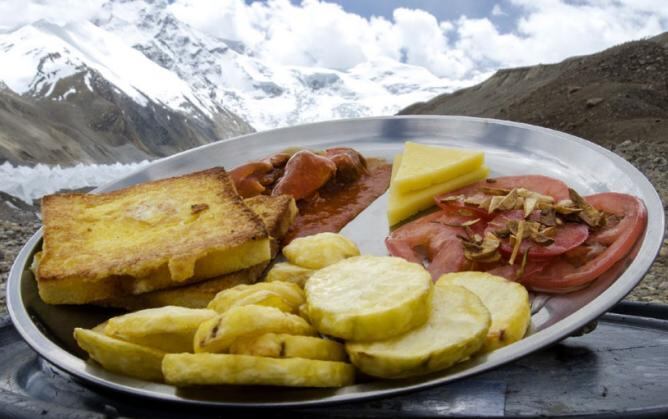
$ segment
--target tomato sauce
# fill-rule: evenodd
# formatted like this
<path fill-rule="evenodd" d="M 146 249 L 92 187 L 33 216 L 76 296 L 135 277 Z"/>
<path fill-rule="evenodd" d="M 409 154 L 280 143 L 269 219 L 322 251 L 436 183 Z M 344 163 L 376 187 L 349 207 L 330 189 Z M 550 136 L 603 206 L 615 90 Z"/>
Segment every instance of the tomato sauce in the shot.
<path fill-rule="evenodd" d="M 379 159 L 369 158 L 367 162 L 367 171 L 358 179 L 350 183 L 331 183 L 322 188 L 314 198 L 298 201 L 299 214 L 284 240 L 285 245 L 295 238 L 325 232 L 339 232 L 347 224 L 387 190 L 389 186 L 391 171 L 391 164 Z"/>

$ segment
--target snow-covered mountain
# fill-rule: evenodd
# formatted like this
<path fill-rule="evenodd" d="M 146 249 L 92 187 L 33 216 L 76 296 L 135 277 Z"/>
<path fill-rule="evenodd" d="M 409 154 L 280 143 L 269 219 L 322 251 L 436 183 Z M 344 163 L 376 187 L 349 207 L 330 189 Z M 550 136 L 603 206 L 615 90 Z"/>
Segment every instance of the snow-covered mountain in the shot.
<path fill-rule="evenodd" d="M 169 9 L 169 2 L 165 0 L 133 1 L 111 0 L 104 5 L 104 12 L 93 22 L 104 30 L 122 36 L 123 40 L 158 64 L 176 74 L 188 83 L 196 94 L 228 108 L 241 115 L 258 130 L 328 119 L 392 114 L 406 105 L 461 87 L 470 83 L 440 79 L 423 68 L 384 58 L 360 64 L 345 72 L 332 69 L 278 65 L 264 62 L 251 50 L 238 42 L 215 38 L 193 28 L 176 17 Z"/>
<path fill-rule="evenodd" d="M 92 20 L 61 24 L 39 21 L 0 34 L 0 159 L 18 163 L 94 163 L 131 162 L 164 155 L 219 139 L 258 130 L 328 119 L 393 114 L 403 107 L 461 87 L 473 81 L 453 81 L 437 77 L 424 68 L 385 58 L 374 58 L 344 71 L 327 68 L 290 66 L 262 60 L 262 55 L 240 42 L 214 37 L 189 25 L 172 13 L 170 0 L 108 0 Z"/>
<path fill-rule="evenodd" d="M 0 33 L 0 159 L 18 163 L 26 163 L 129 162 L 162 156 L 220 139 L 249 132 L 253 129 L 242 119 L 207 97 L 203 97 L 176 74 L 160 66 L 126 43 L 117 35 L 86 21 L 60 25 L 39 21 L 7 33 Z"/>
<path fill-rule="evenodd" d="M 25 26 L 1 38 L 2 61 L 11 64 L 0 67 L 0 77 L 8 87 L 16 93 L 36 96 L 51 97 L 59 80 L 89 69 L 95 70 L 105 79 L 140 105 L 145 106 L 151 101 L 178 111 L 202 113 L 209 116 L 215 110 L 211 103 L 202 101 L 195 95 L 186 82 L 171 72 L 151 62 L 139 51 L 128 48 L 122 39 L 88 22 L 71 23 L 61 27 L 42 20 L 33 24 Z M 92 90 L 88 75 L 86 86 Z M 65 98 L 60 95 L 56 100 Z"/>

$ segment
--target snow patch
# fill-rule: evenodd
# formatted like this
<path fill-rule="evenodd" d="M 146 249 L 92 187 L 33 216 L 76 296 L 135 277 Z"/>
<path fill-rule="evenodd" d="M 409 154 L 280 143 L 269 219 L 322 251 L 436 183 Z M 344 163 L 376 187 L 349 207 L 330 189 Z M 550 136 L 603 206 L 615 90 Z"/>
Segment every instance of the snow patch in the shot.
<path fill-rule="evenodd" d="M 90 73 L 86 73 L 84 77 L 84 81 L 87 88 L 92 92 L 94 91 L 91 84 L 91 78 Z"/>
<path fill-rule="evenodd" d="M 51 194 L 63 189 L 76 189 L 84 187 L 94 187 L 103 185 L 133 172 L 146 166 L 150 162 L 144 161 L 136 163 L 124 164 L 118 163 L 107 165 L 89 164 L 91 165 L 81 164 L 71 167 L 52 166 L 41 164 L 32 167 L 28 166 L 14 166 L 10 163 L 6 162 L 0 165 L 0 190 L 16 197 L 31 205 L 34 199 L 38 199 L 45 195 Z"/>
<path fill-rule="evenodd" d="M 76 93 L 76 89 L 73 87 L 72 87 L 66 91 L 62 96 L 62 100 L 66 100 L 69 95 L 74 94 Z"/>

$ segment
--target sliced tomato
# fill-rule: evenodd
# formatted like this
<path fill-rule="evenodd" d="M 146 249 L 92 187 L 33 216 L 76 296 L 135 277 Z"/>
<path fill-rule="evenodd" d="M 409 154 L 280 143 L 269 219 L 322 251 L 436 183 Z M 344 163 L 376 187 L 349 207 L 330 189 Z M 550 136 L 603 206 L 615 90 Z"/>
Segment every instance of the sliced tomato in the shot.
<path fill-rule="evenodd" d="M 583 265 L 577 267 L 564 258 L 560 257 L 540 272 L 526 277 L 525 284 L 535 290 L 550 292 L 569 292 L 585 286 L 607 271 L 628 254 L 637 240 L 644 231 L 647 221 L 647 212 L 643 202 L 634 196 L 617 193 L 602 193 L 586 197 L 587 202 L 596 208 L 623 218 L 619 223 L 610 229 L 616 232 L 609 234 L 605 241 L 609 241 L 614 236 L 614 241 L 604 250 Z M 601 235 L 607 231 L 603 230 Z M 599 236 L 596 240 L 601 240 Z"/>
<path fill-rule="evenodd" d="M 556 235 L 553 237 L 554 241 L 551 245 L 542 245 L 535 242 L 530 239 L 526 239 L 520 244 L 519 253 L 521 255 L 528 250 L 528 259 L 541 259 L 553 257 L 564 253 L 579 246 L 586 241 L 589 235 L 589 230 L 587 226 L 583 224 L 567 223 L 562 226 L 557 226 Z M 509 220 L 523 220 L 523 211 L 520 210 L 504 211 L 488 223 L 486 231 L 493 232 L 504 229 Z M 514 249 L 507 238 L 502 240 L 500 250 L 502 254 L 510 255 Z"/>
<path fill-rule="evenodd" d="M 640 212 L 646 212 L 644 205 L 639 199 L 630 195 L 615 193 L 603 193 L 585 197 L 586 201 L 595 208 L 618 217 L 623 217 L 615 223 L 592 235 L 589 241 L 608 246 L 618 239 L 624 231 L 633 228 L 633 225 L 637 222 L 637 218 L 644 216 Z M 645 219 L 647 214 L 644 214 Z"/>
<path fill-rule="evenodd" d="M 474 184 L 436 197 L 437 202 L 443 198 L 451 196 L 463 195 L 469 197 L 481 192 L 481 188 L 497 188 L 504 189 L 523 188 L 545 195 L 551 196 L 557 201 L 569 198 L 568 186 L 560 180 L 540 175 L 527 175 L 523 176 L 508 176 L 485 180 Z"/>
<path fill-rule="evenodd" d="M 465 228 L 454 226 L 474 219 L 474 217 L 467 217 L 449 214 L 442 211 L 437 211 L 402 226 L 391 233 L 385 240 L 386 246 L 391 255 L 404 258 L 409 261 L 421 264 L 428 262 L 428 269 L 435 280 L 443 273 L 458 271 L 462 269 L 465 262 L 462 243 L 458 236 L 466 235 Z M 480 222 L 470 227 L 474 232 L 480 234 L 484 228 L 484 223 Z"/>
<path fill-rule="evenodd" d="M 486 220 L 493 217 L 495 214 L 489 214 L 486 209 L 464 203 L 464 200 L 453 200 L 443 201 L 437 198 L 435 198 L 436 205 L 440 207 L 444 211 L 449 214 L 464 216 L 474 216 Z M 480 193 L 479 193 L 475 195 L 485 195 Z"/>
<path fill-rule="evenodd" d="M 509 280 L 510 280 L 522 283 L 524 279 L 541 271 L 542 271 L 549 262 L 546 260 L 539 260 L 537 261 L 528 261 L 523 272 L 522 276 L 518 278 L 518 273 L 521 265 L 518 263 L 511 265 L 506 263 L 500 264 L 493 268 L 486 271 L 491 274 L 501 276 Z"/>
<path fill-rule="evenodd" d="M 489 187 L 508 189 L 519 188 L 521 187 L 534 192 L 553 197 L 557 201 L 569 198 L 568 186 L 560 180 L 540 175 L 528 175 L 524 176 L 511 176 L 495 178 L 496 182 L 486 185 Z"/>
<path fill-rule="evenodd" d="M 460 239 L 456 237 L 452 237 L 440 243 L 440 247 L 431 260 L 427 269 L 430 273 L 433 279 L 436 280 L 442 275 L 448 273 L 461 271 L 463 268 L 466 262 L 464 255 L 464 250 Z"/>

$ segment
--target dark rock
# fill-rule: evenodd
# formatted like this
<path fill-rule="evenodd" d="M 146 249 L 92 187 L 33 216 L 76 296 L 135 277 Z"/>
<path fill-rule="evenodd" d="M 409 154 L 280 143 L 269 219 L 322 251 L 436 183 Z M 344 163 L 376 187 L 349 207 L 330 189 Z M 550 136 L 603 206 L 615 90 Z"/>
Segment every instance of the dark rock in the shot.
<path fill-rule="evenodd" d="M 586 106 L 589 107 L 593 107 L 597 105 L 603 101 L 603 98 L 597 97 L 595 98 L 591 98 L 586 101 Z"/>
<path fill-rule="evenodd" d="M 26 203 L 20 199 L 1 191 L 0 192 L 0 220 L 5 220 L 17 223 L 30 223 L 35 222 L 38 218 L 36 214 L 39 212 L 39 207 L 32 205 Z"/>

